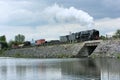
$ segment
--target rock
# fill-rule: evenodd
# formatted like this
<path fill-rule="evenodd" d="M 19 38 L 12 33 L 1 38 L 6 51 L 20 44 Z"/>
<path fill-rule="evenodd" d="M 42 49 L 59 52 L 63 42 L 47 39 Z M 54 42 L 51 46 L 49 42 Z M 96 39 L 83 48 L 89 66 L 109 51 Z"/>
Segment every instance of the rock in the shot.
<path fill-rule="evenodd" d="M 38 58 L 54 58 L 61 57 L 59 58 L 64 57 L 71 57 L 77 54 L 78 54 L 79 51 L 81 47 L 79 45 L 81 44 L 79 43 L 75 44 L 65 44 L 57 45 L 45 46 L 35 47 L 27 48 L 13 49 L 9 50 L 4 52 L 5 56 L 20 57 L 32 57 L 35 58 L 33 57 Z"/>
<path fill-rule="evenodd" d="M 104 41 L 100 43 L 92 54 L 91 56 L 102 57 L 118 57 L 120 54 L 120 40 L 106 40 L 108 41 Z"/>

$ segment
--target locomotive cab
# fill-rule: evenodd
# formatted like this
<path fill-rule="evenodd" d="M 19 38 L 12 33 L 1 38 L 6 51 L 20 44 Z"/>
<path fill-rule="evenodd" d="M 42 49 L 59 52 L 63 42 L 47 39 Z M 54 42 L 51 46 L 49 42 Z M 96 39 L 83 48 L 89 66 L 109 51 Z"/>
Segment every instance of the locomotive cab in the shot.
<path fill-rule="evenodd" d="M 95 30 L 93 32 L 93 40 L 98 40 L 99 38 L 99 31 Z"/>

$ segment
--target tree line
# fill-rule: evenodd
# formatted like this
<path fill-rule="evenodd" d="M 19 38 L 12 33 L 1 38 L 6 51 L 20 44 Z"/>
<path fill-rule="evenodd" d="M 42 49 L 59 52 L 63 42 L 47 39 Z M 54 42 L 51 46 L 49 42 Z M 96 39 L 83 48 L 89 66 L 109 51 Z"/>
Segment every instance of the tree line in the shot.
<path fill-rule="evenodd" d="M 1 36 L 0 35 L 0 40 L 1 48 L 8 48 L 13 46 L 11 45 L 17 45 L 22 44 L 25 40 L 25 36 L 21 34 L 19 34 L 15 36 L 14 39 L 15 40 L 10 40 L 7 44 L 6 36 L 5 35 Z"/>

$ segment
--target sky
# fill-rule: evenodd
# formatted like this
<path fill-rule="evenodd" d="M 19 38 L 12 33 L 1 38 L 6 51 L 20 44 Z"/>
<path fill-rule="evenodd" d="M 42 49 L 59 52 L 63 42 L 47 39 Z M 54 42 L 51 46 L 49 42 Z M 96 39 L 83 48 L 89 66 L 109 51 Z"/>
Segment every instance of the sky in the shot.
<path fill-rule="evenodd" d="M 6 35 L 7 41 L 14 40 L 15 35 L 20 34 L 21 34 L 25 35 L 26 39 L 26 41 L 31 41 L 33 38 L 34 40 L 41 39 L 52 40 L 59 39 L 60 36 L 66 35 L 72 32 L 72 33 L 81 31 L 86 30 L 96 29 L 100 31 L 100 35 L 113 35 L 117 29 L 120 29 L 120 0 L 0 0 L 0 36 L 5 35 Z"/>

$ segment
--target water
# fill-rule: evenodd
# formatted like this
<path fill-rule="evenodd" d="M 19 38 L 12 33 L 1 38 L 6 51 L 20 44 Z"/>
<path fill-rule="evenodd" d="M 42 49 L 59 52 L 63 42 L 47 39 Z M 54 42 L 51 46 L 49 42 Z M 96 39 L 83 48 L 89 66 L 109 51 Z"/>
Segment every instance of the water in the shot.
<path fill-rule="evenodd" d="M 0 58 L 0 80 L 120 80 L 120 60 L 116 59 L 90 59 L 86 58 L 76 59 L 26 59 L 8 58 Z"/>

